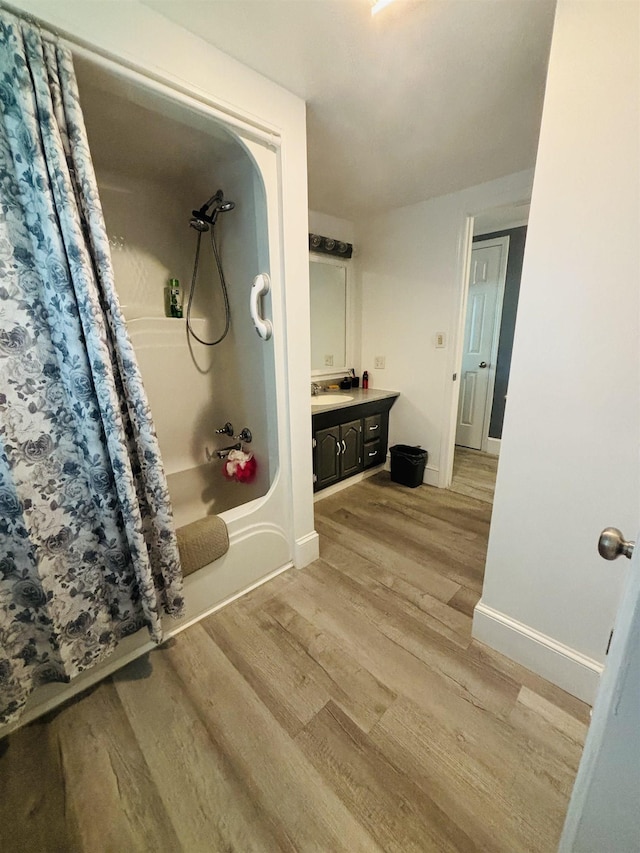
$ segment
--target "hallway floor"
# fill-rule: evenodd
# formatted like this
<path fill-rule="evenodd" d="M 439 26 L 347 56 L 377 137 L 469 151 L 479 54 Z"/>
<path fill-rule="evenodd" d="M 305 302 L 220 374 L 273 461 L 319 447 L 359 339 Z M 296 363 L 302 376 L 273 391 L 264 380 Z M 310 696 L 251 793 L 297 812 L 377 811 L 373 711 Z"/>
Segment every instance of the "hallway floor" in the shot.
<path fill-rule="evenodd" d="M 450 489 L 458 493 L 492 503 L 495 489 L 498 461 L 498 457 L 490 454 L 456 445 L 454 455 L 453 476 Z"/>
<path fill-rule="evenodd" d="M 304 571 L 291 570 L 191 628 L 45 720 L 35 722 L 0 742 L 0 848 L 7 853 L 49 851 L 184 851 L 188 853 L 300 851 L 327 853 L 366 851 L 490 851 L 555 851 L 586 732 L 587 706 L 471 639 L 471 613 L 480 593 L 491 506 L 486 501 L 424 486 L 412 490 L 394 484 L 382 473 L 316 503 L 317 528 L 321 536 L 321 558 Z"/>

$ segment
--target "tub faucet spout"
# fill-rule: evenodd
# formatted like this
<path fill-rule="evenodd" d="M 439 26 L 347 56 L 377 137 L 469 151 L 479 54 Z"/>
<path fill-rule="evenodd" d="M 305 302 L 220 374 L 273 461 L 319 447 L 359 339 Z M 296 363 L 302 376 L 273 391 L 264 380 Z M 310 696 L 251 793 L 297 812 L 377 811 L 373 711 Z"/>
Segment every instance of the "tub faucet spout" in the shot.
<path fill-rule="evenodd" d="M 210 463 L 216 461 L 216 459 L 225 459 L 232 450 L 241 450 L 242 446 L 240 442 L 234 444 L 221 449 L 217 449 L 212 452 L 205 446 L 205 454 L 206 460 Z"/>
<path fill-rule="evenodd" d="M 236 444 L 223 448 L 216 450 L 216 454 L 219 459 L 223 459 L 227 458 L 230 452 L 234 450 L 241 450 L 242 445 L 238 442 Z"/>

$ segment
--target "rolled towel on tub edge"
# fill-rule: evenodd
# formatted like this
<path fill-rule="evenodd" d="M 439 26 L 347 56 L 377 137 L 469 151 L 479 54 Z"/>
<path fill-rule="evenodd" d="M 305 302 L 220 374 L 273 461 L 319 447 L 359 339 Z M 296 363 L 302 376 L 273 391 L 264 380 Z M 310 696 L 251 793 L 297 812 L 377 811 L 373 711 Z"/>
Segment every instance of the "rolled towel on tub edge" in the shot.
<path fill-rule="evenodd" d="M 229 545 L 228 529 L 225 523 L 219 516 L 210 515 L 177 529 L 177 538 L 182 566 L 183 576 L 187 576 L 221 557 L 228 551 Z"/>

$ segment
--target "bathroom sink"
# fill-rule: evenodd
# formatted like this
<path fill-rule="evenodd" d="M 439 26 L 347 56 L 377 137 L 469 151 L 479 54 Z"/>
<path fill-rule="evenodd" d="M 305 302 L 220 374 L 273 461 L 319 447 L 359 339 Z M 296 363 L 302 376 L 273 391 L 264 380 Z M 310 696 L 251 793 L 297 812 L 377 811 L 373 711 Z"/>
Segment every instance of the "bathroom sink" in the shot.
<path fill-rule="evenodd" d="M 346 394 L 330 393 L 323 393 L 311 397 L 311 406 L 313 407 L 348 402 L 354 399 L 354 397 Z"/>

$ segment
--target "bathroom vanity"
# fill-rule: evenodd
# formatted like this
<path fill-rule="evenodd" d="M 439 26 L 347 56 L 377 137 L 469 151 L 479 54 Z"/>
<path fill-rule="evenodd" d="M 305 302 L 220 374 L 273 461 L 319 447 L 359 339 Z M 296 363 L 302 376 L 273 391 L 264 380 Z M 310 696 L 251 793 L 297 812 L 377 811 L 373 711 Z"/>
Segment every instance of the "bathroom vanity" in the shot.
<path fill-rule="evenodd" d="M 375 389 L 353 389 L 342 394 L 321 392 L 312 400 L 313 464 L 314 492 L 318 491 L 354 475 L 385 462 L 387 453 L 389 412 L 398 396 L 398 392 Z"/>

